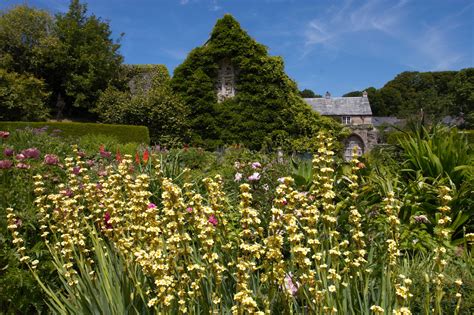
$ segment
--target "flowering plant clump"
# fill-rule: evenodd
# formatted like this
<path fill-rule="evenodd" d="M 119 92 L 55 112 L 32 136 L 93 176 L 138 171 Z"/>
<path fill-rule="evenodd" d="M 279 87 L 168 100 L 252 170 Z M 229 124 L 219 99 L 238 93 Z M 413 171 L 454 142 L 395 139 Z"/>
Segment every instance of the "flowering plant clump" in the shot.
<path fill-rule="evenodd" d="M 35 175 L 35 204 L 39 215 L 41 236 L 54 259 L 68 296 L 46 290 L 56 308 L 70 313 L 85 305 L 70 302 L 84 290 L 84 283 L 103 283 L 103 260 L 98 253 L 98 244 L 107 244 L 107 253 L 118 257 L 137 293 L 134 298 L 144 300 L 149 313 L 276 314 L 304 313 L 317 314 L 381 314 L 385 313 L 410 314 L 413 304 L 412 294 L 413 282 L 402 263 L 405 254 L 400 248 L 400 221 L 398 217 L 401 203 L 394 189 L 381 196 L 379 220 L 383 228 L 376 231 L 368 228 L 371 217 L 360 202 L 362 176 L 359 171 L 365 167 L 354 153 L 349 173 L 342 176 L 336 172 L 335 153 L 332 148 L 334 139 L 319 135 L 320 144 L 313 158 L 312 189 L 299 192 L 292 177 L 282 177 L 274 180 L 269 209 L 254 199 L 254 192 L 262 188 L 259 182 L 265 178 L 268 165 L 258 162 L 236 163 L 235 168 L 239 191 L 225 192 L 223 179 L 219 174 L 193 183 L 185 170 L 179 176 L 184 183 L 180 184 L 164 174 L 165 166 L 157 153 L 146 151 L 136 156 L 117 154 L 114 162 L 103 146 L 99 152 L 101 159 L 89 163 L 75 146 L 75 155 L 64 159 L 65 181 L 54 186 L 48 185 L 45 176 Z M 445 243 L 450 235 L 444 226 L 449 220 L 450 190 L 442 185 L 439 196 L 438 246 L 428 277 L 435 287 L 435 298 L 427 300 L 429 307 L 441 307 L 442 294 L 449 282 L 442 277 L 447 264 Z M 25 243 L 21 236 L 21 224 L 13 209 L 8 208 L 8 224 L 20 260 L 28 265 L 34 274 L 41 260 L 27 255 Z M 462 279 L 456 279 L 459 306 L 461 301 Z M 237 194 L 238 204 L 232 204 L 230 194 Z M 55 157 L 49 155 L 47 165 L 56 164 Z M 83 301 L 90 308 L 94 301 L 85 297 Z M 344 193 L 337 190 L 341 182 L 346 183 Z M 131 274 L 129 270 L 138 270 L 143 277 Z"/>

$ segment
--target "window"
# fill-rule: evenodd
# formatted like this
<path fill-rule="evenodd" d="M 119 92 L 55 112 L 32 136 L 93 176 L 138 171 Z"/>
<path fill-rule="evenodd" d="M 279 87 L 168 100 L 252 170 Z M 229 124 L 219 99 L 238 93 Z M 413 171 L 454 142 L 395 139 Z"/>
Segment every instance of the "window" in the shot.
<path fill-rule="evenodd" d="M 351 124 L 351 117 L 349 116 L 342 116 L 342 124 L 349 125 Z"/>

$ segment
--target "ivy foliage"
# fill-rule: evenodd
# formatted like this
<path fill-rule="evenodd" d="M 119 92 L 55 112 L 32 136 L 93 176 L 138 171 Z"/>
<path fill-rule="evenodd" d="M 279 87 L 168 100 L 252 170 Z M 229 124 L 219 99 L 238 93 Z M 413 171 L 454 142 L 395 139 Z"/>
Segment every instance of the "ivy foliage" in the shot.
<path fill-rule="evenodd" d="M 150 132 L 151 142 L 167 146 L 174 146 L 182 143 L 187 135 L 188 129 L 188 110 L 179 96 L 171 90 L 169 73 L 166 67 L 162 65 L 124 65 L 121 72 L 121 85 L 109 86 L 101 95 L 97 103 L 96 111 L 103 122 L 147 126 Z"/>
<path fill-rule="evenodd" d="M 181 95 L 191 112 L 190 121 L 192 131 L 191 140 L 192 145 L 201 145 L 207 148 L 213 148 L 227 144 L 240 143 L 252 149 L 277 146 L 289 149 L 298 149 L 296 143 L 304 143 L 301 139 L 313 137 L 317 131 L 322 129 L 338 134 L 340 126 L 330 119 L 321 117 L 310 108 L 301 98 L 296 84 L 286 75 L 282 58 L 268 55 L 267 48 L 250 37 L 233 17 L 227 14 L 217 22 L 208 41 L 202 46 L 192 50 L 185 61 L 176 68 L 171 82 L 173 90 Z M 236 83 L 236 96 L 219 103 L 215 87 L 220 63 L 227 59 L 235 69 Z"/>

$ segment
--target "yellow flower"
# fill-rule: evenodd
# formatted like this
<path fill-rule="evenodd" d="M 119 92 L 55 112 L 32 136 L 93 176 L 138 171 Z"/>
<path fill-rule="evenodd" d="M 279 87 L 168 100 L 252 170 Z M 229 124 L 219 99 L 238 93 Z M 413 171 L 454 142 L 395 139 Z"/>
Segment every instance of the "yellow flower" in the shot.
<path fill-rule="evenodd" d="M 383 308 L 377 305 L 372 305 L 370 308 L 370 310 L 376 314 L 384 314 L 384 312 L 385 312 Z"/>

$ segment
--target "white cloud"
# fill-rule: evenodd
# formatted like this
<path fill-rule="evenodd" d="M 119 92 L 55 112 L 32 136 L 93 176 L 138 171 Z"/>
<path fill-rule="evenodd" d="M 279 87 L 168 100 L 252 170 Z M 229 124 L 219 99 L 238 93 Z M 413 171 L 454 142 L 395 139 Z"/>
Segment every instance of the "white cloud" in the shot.
<path fill-rule="evenodd" d="M 339 5 L 334 5 L 307 23 L 304 34 L 305 38 L 303 53 L 303 58 L 310 53 L 316 47 L 323 47 L 336 53 L 340 50 L 348 52 L 365 49 L 363 53 L 371 53 L 374 57 L 391 58 L 383 55 L 386 51 L 383 46 L 384 40 L 388 40 L 410 52 L 401 50 L 395 61 L 401 64 L 409 65 L 417 64 L 419 70 L 440 70 L 453 68 L 466 57 L 465 52 L 456 51 L 452 44 L 452 35 L 460 26 L 456 20 L 459 16 L 468 12 L 474 4 L 470 4 L 456 13 L 435 21 L 428 25 L 414 19 L 409 5 L 411 0 L 401 0 L 395 3 L 391 1 L 379 1 L 371 0 L 362 5 L 356 4 L 351 0 L 345 0 Z M 372 49 L 367 45 L 363 47 L 354 47 L 346 44 L 347 39 L 367 36 L 368 32 L 380 33 L 377 37 L 381 44 Z M 389 51 L 390 56 L 394 56 L 397 52 Z"/>

